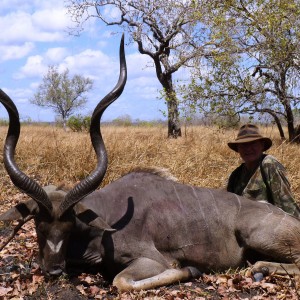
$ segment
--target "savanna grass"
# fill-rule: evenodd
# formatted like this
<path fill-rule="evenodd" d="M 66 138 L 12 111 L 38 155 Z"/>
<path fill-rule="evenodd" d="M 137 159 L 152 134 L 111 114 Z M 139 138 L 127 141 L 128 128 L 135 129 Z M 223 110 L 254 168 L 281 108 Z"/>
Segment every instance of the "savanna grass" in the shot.
<path fill-rule="evenodd" d="M 195 126 L 187 127 L 185 136 L 177 139 L 168 139 L 165 127 L 102 126 L 102 131 L 109 158 L 108 170 L 101 186 L 104 186 L 138 166 L 156 166 L 166 168 L 181 182 L 198 186 L 214 188 L 224 188 L 229 174 L 240 162 L 238 154 L 228 148 L 227 141 L 235 139 L 237 130 L 222 130 L 215 127 Z M 66 132 L 60 128 L 49 126 L 40 126 L 28 125 L 22 127 L 21 134 L 16 153 L 16 160 L 21 170 L 44 185 L 52 183 L 57 185 L 63 183 L 68 186 L 72 186 L 92 171 L 96 164 L 96 158 L 87 133 Z M 260 129 L 263 134 L 272 138 L 274 146 L 267 152 L 278 158 L 286 166 L 296 199 L 300 200 L 300 188 L 299 145 L 291 144 L 280 140 L 276 127 L 265 127 Z M 1 200 L 16 192 L 4 168 L 1 150 L 0 159 L 0 194 Z M 3 126 L 0 130 L 0 145 L 2 149 L 8 127 Z"/>

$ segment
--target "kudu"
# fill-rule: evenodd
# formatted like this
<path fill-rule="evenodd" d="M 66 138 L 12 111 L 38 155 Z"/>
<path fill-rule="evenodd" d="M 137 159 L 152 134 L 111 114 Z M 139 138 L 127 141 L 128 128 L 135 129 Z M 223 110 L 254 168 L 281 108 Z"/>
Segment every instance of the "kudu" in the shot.
<path fill-rule="evenodd" d="M 107 166 L 107 156 L 100 129 L 100 120 L 104 111 L 122 92 L 125 85 L 127 75 L 124 48 L 124 41 L 122 37 L 120 49 L 120 76 L 116 87 L 100 101 L 92 116 L 90 131 L 91 141 L 97 155 L 97 166 L 93 172 L 67 193 L 52 186 L 43 187 L 20 171 L 14 159 L 15 148 L 19 137 L 20 126 L 17 108 L 6 94 L 1 90 L 0 100 L 9 113 L 9 127 L 4 148 L 4 164 L 13 184 L 33 199 L 17 205 L 0 216 L 1 221 L 19 220 L 20 226 L 31 218 L 35 220 L 41 267 L 46 274 L 59 275 L 70 265 L 79 263 L 84 267 L 92 266 L 98 267 L 101 272 L 113 279 L 113 284 L 121 290 L 136 290 L 153 288 L 197 277 L 203 272 L 219 271 L 243 266 L 247 261 L 252 262 L 262 257 L 278 264 L 259 263 L 258 267 L 268 265 L 270 271 L 284 271 L 289 267 L 295 267 L 291 272 L 299 273 L 300 261 L 300 221 L 272 205 L 249 200 L 223 190 L 196 187 L 179 183 L 156 172 L 142 169 L 131 172 L 103 188 L 95 191 L 104 177 Z M 283 267 L 282 263 L 290 263 Z"/>

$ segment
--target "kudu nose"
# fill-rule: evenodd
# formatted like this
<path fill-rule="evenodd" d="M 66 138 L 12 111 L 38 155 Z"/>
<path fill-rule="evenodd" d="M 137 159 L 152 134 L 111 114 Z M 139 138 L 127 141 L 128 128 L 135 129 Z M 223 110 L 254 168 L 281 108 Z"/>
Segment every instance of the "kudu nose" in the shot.
<path fill-rule="evenodd" d="M 56 265 L 54 266 L 53 266 L 51 270 L 48 271 L 49 275 L 54 276 L 58 276 L 62 274 L 63 273 L 63 269 L 61 265 Z"/>

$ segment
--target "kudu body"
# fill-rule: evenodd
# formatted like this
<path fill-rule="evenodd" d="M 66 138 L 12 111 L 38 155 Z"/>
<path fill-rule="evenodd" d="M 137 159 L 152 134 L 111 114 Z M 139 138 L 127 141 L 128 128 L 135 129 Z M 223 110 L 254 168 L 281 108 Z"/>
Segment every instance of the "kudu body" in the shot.
<path fill-rule="evenodd" d="M 100 190 L 95 191 L 105 175 L 107 164 L 107 159 L 99 125 L 102 114 L 106 107 L 121 94 L 126 82 L 126 66 L 123 37 L 120 49 L 120 75 L 118 83 L 112 92 L 102 99 L 93 113 L 90 132 L 91 138 L 98 160 L 97 168 L 85 179 L 68 192 L 57 189 L 53 186 L 42 187 L 19 170 L 14 160 L 14 152 L 19 136 L 20 123 L 17 108 L 4 92 L 0 91 L 0 100 L 9 113 L 10 122 L 4 149 L 4 164 L 14 184 L 33 199 L 25 203 L 21 203 L 1 215 L 0 221 L 20 220 L 21 225 L 33 217 L 35 222 L 42 270 L 49 275 L 60 275 L 69 265 L 98 266 L 103 273 L 113 278 L 113 282 L 120 290 L 147 289 L 190 279 L 197 276 L 202 272 L 219 271 L 243 266 L 247 261 L 254 262 L 261 258 L 277 262 L 277 264 L 267 265 L 271 271 L 285 271 L 287 267 L 293 268 L 292 272 L 299 273 L 300 261 L 300 221 L 272 205 L 249 200 L 221 190 L 196 187 L 179 183 L 156 170 L 136 170 L 124 176 Z M 280 263 L 289 263 L 283 269 Z M 259 263 L 258 267 L 263 267 L 265 263 Z"/>

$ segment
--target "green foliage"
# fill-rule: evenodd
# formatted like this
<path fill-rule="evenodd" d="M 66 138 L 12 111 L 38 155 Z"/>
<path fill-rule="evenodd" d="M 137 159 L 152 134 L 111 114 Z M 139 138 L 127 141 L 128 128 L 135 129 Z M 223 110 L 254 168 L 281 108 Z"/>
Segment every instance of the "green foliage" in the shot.
<path fill-rule="evenodd" d="M 0 119 L 0 126 L 8 126 L 9 125 L 9 121 L 5 119 Z"/>
<path fill-rule="evenodd" d="M 209 116 L 210 121 L 211 119 L 211 124 L 215 125 L 219 128 L 223 128 L 227 129 L 232 128 L 238 128 L 240 123 L 240 118 L 238 114 L 222 116 L 212 114 L 212 115 Z"/>
<path fill-rule="evenodd" d="M 299 20 L 300 4 L 297 0 L 273 0 L 267 1 L 253 0 L 237 1 L 225 0 L 223 1 L 211 1 L 208 5 L 206 23 L 210 30 L 210 34 L 215 43 L 215 47 L 206 60 L 198 60 L 193 69 L 192 78 L 189 84 L 183 85 L 179 88 L 185 105 L 199 109 L 204 113 L 211 113 L 223 117 L 231 117 L 240 116 L 245 114 L 257 117 L 262 114 L 268 114 L 275 122 L 281 135 L 284 134 L 282 128 L 284 124 L 288 124 L 289 141 L 295 140 L 295 123 L 294 112 L 300 109 L 300 71 L 299 67 L 300 53 L 299 47 L 300 39 L 300 24 Z"/>
<path fill-rule="evenodd" d="M 132 118 L 128 115 L 125 115 L 121 116 L 117 118 L 112 121 L 113 124 L 119 126 L 131 126 L 132 124 Z"/>
<path fill-rule="evenodd" d="M 67 125 L 72 131 L 77 132 L 88 131 L 90 127 L 91 121 L 91 117 L 89 116 L 83 116 L 79 114 L 80 115 L 72 116 L 70 117 L 67 122 Z"/>
<path fill-rule="evenodd" d="M 51 108 L 57 115 L 61 118 L 64 125 L 68 117 L 69 117 L 73 114 L 75 110 L 85 105 L 87 101 L 85 94 L 92 88 L 93 81 L 80 75 L 75 75 L 71 77 L 68 69 L 60 73 L 57 66 L 49 66 L 47 74 L 44 76 L 43 81 L 39 86 L 37 91 L 32 99 L 30 99 L 30 102 L 38 106 Z"/>
<path fill-rule="evenodd" d="M 138 120 L 139 119 L 135 120 L 136 125 L 140 127 L 145 127 L 152 128 L 157 127 L 164 122 L 160 121 L 154 121 Z"/>
<path fill-rule="evenodd" d="M 32 121 L 31 117 L 27 116 L 29 117 L 26 117 L 22 118 L 21 122 L 23 122 L 21 123 L 27 125 L 32 124 L 33 121 Z"/>

